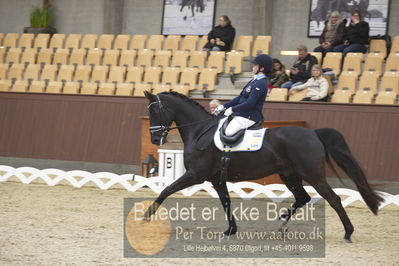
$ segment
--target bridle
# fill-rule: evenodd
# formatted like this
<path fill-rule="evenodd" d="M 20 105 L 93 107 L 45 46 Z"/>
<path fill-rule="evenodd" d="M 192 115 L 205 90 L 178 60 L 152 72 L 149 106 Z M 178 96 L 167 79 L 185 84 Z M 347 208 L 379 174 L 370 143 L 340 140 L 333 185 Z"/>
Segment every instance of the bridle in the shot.
<path fill-rule="evenodd" d="M 169 110 L 163 105 L 159 96 L 160 95 L 156 95 L 157 100 L 153 102 L 150 103 L 147 108 L 149 109 L 152 105 L 157 104 L 158 104 L 159 108 L 160 117 L 161 123 L 161 125 L 151 126 L 149 128 L 151 134 L 161 131 L 161 138 L 160 142 L 162 145 L 165 138 L 166 138 L 169 132 L 170 131 L 176 129 L 185 127 L 190 126 L 204 122 L 214 118 L 215 117 L 212 117 L 194 122 L 185 124 L 179 126 L 171 127 L 167 124 L 167 120 L 163 119 L 164 116 L 166 116 L 164 110 L 167 111 Z"/>

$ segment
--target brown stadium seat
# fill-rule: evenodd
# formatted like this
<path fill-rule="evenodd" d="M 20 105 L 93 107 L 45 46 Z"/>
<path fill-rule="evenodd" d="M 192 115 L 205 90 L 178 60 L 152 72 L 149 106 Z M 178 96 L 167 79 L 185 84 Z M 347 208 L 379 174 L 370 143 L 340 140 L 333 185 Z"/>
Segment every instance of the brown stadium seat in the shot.
<path fill-rule="evenodd" d="M 198 39 L 198 35 L 187 35 L 182 39 L 181 46 L 180 50 L 191 52 L 191 51 L 195 51 Z"/>
<path fill-rule="evenodd" d="M 364 71 L 374 71 L 378 73 L 378 75 L 381 75 L 384 58 L 382 54 L 376 53 L 369 53 L 366 58 L 364 66 Z"/>
<path fill-rule="evenodd" d="M 98 87 L 97 83 L 87 82 L 88 83 L 83 83 L 80 91 L 80 94 L 97 94 L 98 88 Z"/>
<path fill-rule="evenodd" d="M 81 82 L 87 82 L 90 80 L 91 68 L 90 66 L 86 65 L 77 65 L 74 77 L 74 81 Z"/>
<path fill-rule="evenodd" d="M 354 96 L 353 101 L 353 103 L 364 104 L 371 104 L 373 100 L 373 98 L 375 94 L 375 92 L 368 91 L 362 90 L 358 90 Z"/>
<path fill-rule="evenodd" d="M 138 84 L 136 84 L 135 87 L 134 91 L 133 96 L 139 96 L 144 97 L 144 91 L 151 91 L 151 86 L 150 84 L 140 83 Z"/>
<path fill-rule="evenodd" d="M 171 90 L 171 86 L 169 85 L 161 84 L 157 84 L 153 89 L 152 93 L 155 94 L 157 94 L 163 92 L 169 92 Z"/>
<path fill-rule="evenodd" d="M 381 85 L 380 90 L 383 91 L 391 91 L 397 93 L 399 93 L 399 77 L 395 75 L 384 75 L 381 80 Z"/>
<path fill-rule="evenodd" d="M 288 89 L 282 88 L 273 88 L 269 94 L 268 95 L 267 101 L 287 101 L 288 95 Z"/>
<path fill-rule="evenodd" d="M 17 41 L 19 38 L 19 34 L 17 33 L 9 33 L 7 34 L 6 34 L 3 40 L 3 47 L 17 48 Z"/>
<path fill-rule="evenodd" d="M 290 95 L 289 97 L 289 101 L 291 101 L 295 102 L 300 101 L 304 98 L 305 98 L 307 93 L 307 89 L 304 89 L 299 91 L 293 95 Z"/>
<path fill-rule="evenodd" d="M 38 64 L 29 64 L 26 68 L 25 70 L 24 79 L 27 80 L 31 79 L 32 80 L 39 80 L 39 73 L 41 69 L 41 66 Z"/>
<path fill-rule="evenodd" d="M 107 49 L 104 54 L 103 63 L 101 64 L 108 66 L 108 67 L 113 66 L 114 66 L 118 65 L 118 61 L 120 53 L 120 51 L 119 50 L 115 50 Z"/>
<path fill-rule="evenodd" d="M 35 64 L 36 60 L 36 48 L 25 48 L 25 49 L 22 54 L 21 61 L 21 63 L 26 64 Z"/>
<path fill-rule="evenodd" d="M 72 79 L 74 71 L 74 66 L 72 65 L 61 65 L 58 73 L 58 77 L 57 80 L 60 81 L 66 82 L 68 81 L 72 81 Z"/>
<path fill-rule="evenodd" d="M 198 88 L 204 92 L 205 91 L 214 91 L 217 77 L 217 71 L 216 69 L 204 68 L 200 73 L 198 85 Z"/>
<path fill-rule="evenodd" d="M 65 45 L 64 47 L 68 49 L 76 49 L 80 48 L 80 46 L 81 34 L 68 34 L 70 35 L 66 38 Z"/>
<path fill-rule="evenodd" d="M 85 64 L 86 50 L 81 48 L 77 49 L 74 48 L 72 51 L 72 52 L 69 59 L 69 64 L 74 65 L 81 65 Z"/>
<path fill-rule="evenodd" d="M 328 52 L 324 58 L 322 66 L 323 70 L 325 68 L 331 68 L 336 76 L 338 76 L 339 75 L 341 71 L 341 67 L 342 53 L 338 53 Z"/>
<path fill-rule="evenodd" d="M 124 96 L 132 96 L 134 85 L 130 83 L 117 83 L 115 95 Z"/>
<path fill-rule="evenodd" d="M 392 55 L 396 53 L 399 53 L 399 35 L 398 35 L 394 37 L 392 43 L 390 53 L 390 55 Z"/>
<path fill-rule="evenodd" d="M 35 39 L 34 42 L 34 48 L 48 48 L 50 36 L 50 34 L 38 34 Z"/>
<path fill-rule="evenodd" d="M 199 40 L 197 44 L 197 49 L 198 51 L 202 51 L 204 47 L 208 41 L 208 37 L 207 35 L 203 35 Z"/>
<path fill-rule="evenodd" d="M 381 39 L 373 39 L 370 41 L 369 52 L 372 53 L 381 53 L 383 56 L 385 58 L 387 54 L 386 43 L 386 41 Z"/>
<path fill-rule="evenodd" d="M 147 39 L 147 35 L 143 35 L 137 34 L 135 36 L 134 34 L 130 42 L 129 47 L 130 50 L 141 50 L 145 48 L 146 41 Z"/>
<path fill-rule="evenodd" d="M 225 52 L 219 51 L 211 51 L 207 62 L 207 68 L 215 68 L 217 71 L 217 73 L 222 73 L 224 69 Z"/>
<path fill-rule="evenodd" d="M 10 80 L 8 80 L 0 79 L 0 91 L 8 91 L 10 90 L 12 85 L 12 81 Z"/>
<path fill-rule="evenodd" d="M 399 72 L 399 53 L 391 53 L 389 57 L 388 57 L 386 62 L 385 71 L 390 71 L 397 70 L 395 71 Z"/>
<path fill-rule="evenodd" d="M 135 61 L 136 55 L 137 54 L 136 50 L 122 50 L 120 59 L 119 64 L 121 66 L 130 67 L 128 66 L 133 66 L 135 65 Z"/>
<path fill-rule="evenodd" d="M 55 65 L 45 64 L 42 70 L 41 76 L 41 80 L 44 80 L 55 81 L 55 78 L 57 70 L 57 66 Z"/>
<path fill-rule="evenodd" d="M 235 44 L 235 48 L 234 50 L 241 52 L 243 52 L 244 56 L 247 57 L 251 55 L 251 49 L 253 40 L 253 36 L 251 35 L 246 36 L 242 35 L 240 36 L 239 36 Z"/>
<path fill-rule="evenodd" d="M 189 88 L 187 86 L 181 85 L 176 85 L 172 87 L 171 86 L 171 90 L 182 94 L 188 96 L 189 94 Z"/>
<path fill-rule="evenodd" d="M 126 68 L 123 66 L 112 66 L 110 69 L 109 75 L 108 82 L 113 83 L 120 83 L 124 82 L 125 78 Z"/>
<path fill-rule="evenodd" d="M 146 48 L 155 52 L 162 49 L 162 44 L 164 40 L 164 36 L 162 35 L 151 35 L 147 42 L 147 44 Z"/>
<path fill-rule="evenodd" d="M 35 35 L 30 33 L 26 33 L 22 34 L 18 42 L 18 47 L 23 48 L 32 48 L 33 44 L 33 42 Z"/>
<path fill-rule="evenodd" d="M 172 51 L 179 50 L 179 45 L 181 40 L 181 36 L 179 35 L 168 35 L 165 39 L 163 47 L 163 50 L 168 50 Z"/>
<path fill-rule="evenodd" d="M 113 49 L 122 50 L 127 50 L 128 48 L 130 37 L 130 35 L 124 34 L 119 34 L 115 39 Z"/>
<path fill-rule="evenodd" d="M 0 63 L 4 63 L 4 56 L 5 58 L 6 49 L 4 47 L 0 46 Z"/>
<path fill-rule="evenodd" d="M 378 104 L 394 104 L 396 103 L 397 93 L 392 91 L 379 91 L 376 98 L 375 103 Z"/>
<path fill-rule="evenodd" d="M 38 52 L 37 60 L 37 64 L 51 64 L 52 60 L 53 53 L 52 49 L 48 48 L 47 49 L 43 48 Z"/>
<path fill-rule="evenodd" d="M 173 54 L 173 56 L 171 62 L 171 67 L 185 68 L 187 66 L 188 56 L 189 58 L 189 53 L 188 51 L 184 51 L 180 50 L 181 51 L 175 51 Z"/>
<path fill-rule="evenodd" d="M 321 66 L 323 56 L 324 55 L 320 52 L 310 52 L 311 55 L 316 57 L 318 64 L 320 64 Z"/>
<path fill-rule="evenodd" d="M 93 71 L 92 70 L 91 82 L 101 83 L 106 82 L 107 78 L 108 68 L 107 66 L 94 66 Z"/>
<path fill-rule="evenodd" d="M 62 82 L 58 81 L 49 81 L 46 90 L 47 93 L 60 93 L 62 92 L 63 84 Z"/>
<path fill-rule="evenodd" d="M 53 60 L 53 64 L 59 65 L 66 64 L 68 63 L 69 51 L 69 49 L 59 48 L 58 48 L 54 54 Z"/>
<path fill-rule="evenodd" d="M 253 44 L 252 51 L 252 57 L 256 57 L 259 54 L 269 54 L 269 50 L 271 41 L 271 36 L 257 36 Z"/>
<path fill-rule="evenodd" d="M 139 66 L 144 67 L 148 67 L 152 65 L 152 61 L 154 54 L 155 53 L 151 50 L 147 49 L 142 49 L 144 50 L 139 50 L 138 53 L 137 61 L 136 65 Z"/>
<path fill-rule="evenodd" d="M 29 84 L 28 81 L 24 80 L 16 80 L 12 86 L 11 89 L 12 92 L 26 92 L 28 89 Z"/>
<path fill-rule="evenodd" d="M 169 67 L 170 61 L 172 55 L 172 51 L 168 50 L 160 50 L 155 53 L 154 64 L 154 66 L 164 68 Z"/>
<path fill-rule="evenodd" d="M 356 84 L 358 75 L 357 72 L 348 71 L 344 71 L 339 78 L 338 83 L 337 89 L 340 90 L 346 88 L 352 92 L 353 93 L 355 92 L 356 88 Z"/>
<path fill-rule="evenodd" d="M 20 58 L 22 53 L 22 49 L 20 48 L 10 48 L 7 54 L 6 53 L 5 63 L 14 63 L 18 64 L 20 62 Z"/>
<path fill-rule="evenodd" d="M 378 80 L 378 76 L 373 74 L 363 74 L 360 78 L 358 89 L 364 91 L 371 91 L 375 93 L 376 93 L 377 89 Z"/>
<path fill-rule="evenodd" d="M 104 35 L 100 35 L 99 40 L 98 38 L 97 48 L 102 49 L 111 49 L 113 44 L 114 36 L 113 34 L 102 34 Z"/>
<path fill-rule="evenodd" d="M 342 71 L 354 71 L 358 73 L 359 75 L 361 72 L 361 67 L 363 58 L 363 54 L 361 53 L 347 53 L 344 60 L 344 63 Z"/>
<path fill-rule="evenodd" d="M 96 66 L 101 64 L 101 59 L 103 55 L 103 51 L 100 49 L 95 48 L 93 49 L 88 50 L 88 52 L 86 60 L 86 64 L 89 65 Z"/>
<path fill-rule="evenodd" d="M 114 95 L 115 91 L 115 87 L 116 87 L 114 83 L 100 83 L 98 90 L 98 94 L 101 95 Z"/>
<path fill-rule="evenodd" d="M 25 67 L 25 65 L 23 64 L 14 64 L 9 68 L 8 75 L 8 79 L 11 80 L 15 79 L 19 80 L 22 79 L 23 74 Z"/>
<path fill-rule="evenodd" d="M 184 68 L 182 71 L 180 81 L 180 85 L 186 86 L 184 87 L 188 89 L 186 90 L 194 90 L 197 80 L 198 72 L 199 72 L 197 68 Z"/>
<path fill-rule="evenodd" d="M 96 48 L 96 43 L 98 36 L 95 34 L 86 34 L 82 39 L 80 48 L 88 49 L 92 49 Z"/>
<path fill-rule="evenodd" d="M 7 77 L 8 68 L 8 64 L 1 64 L 0 62 L 0 80 L 5 80 Z"/>
<path fill-rule="evenodd" d="M 46 85 L 44 81 L 40 81 L 34 80 L 36 81 L 32 81 L 31 85 L 29 87 L 29 92 L 39 93 L 43 93 L 45 90 Z"/>
<path fill-rule="evenodd" d="M 178 82 L 179 77 L 180 73 L 180 69 L 178 68 L 172 67 L 168 67 L 163 70 L 162 81 L 161 83 L 165 85 L 171 85 L 172 87 L 176 85 Z"/>
<path fill-rule="evenodd" d="M 68 94 L 77 94 L 79 93 L 80 85 L 78 82 L 66 82 L 63 89 L 63 93 Z"/>
<path fill-rule="evenodd" d="M 227 55 L 225 68 L 225 72 L 227 73 L 238 74 L 242 72 L 242 70 L 243 60 L 244 56 L 242 52 L 236 52 L 232 51 L 225 54 Z"/>
<path fill-rule="evenodd" d="M 50 41 L 49 48 L 58 48 L 56 49 L 64 48 L 65 34 L 55 34 L 51 37 Z"/>
<path fill-rule="evenodd" d="M 144 72 L 144 68 L 143 67 L 135 66 L 130 66 L 132 67 L 128 67 L 127 72 L 126 79 L 126 83 L 132 83 L 137 84 L 142 82 L 143 74 Z"/>
<path fill-rule="evenodd" d="M 144 78 L 144 83 L 147 83 L 151 85 L 151 88 L 153 88 L 159 83 L 160 83 L 161 72 L 161 68 L 159 67 L 148 67 L 145 69 Z"/>
<path fill-rule="evenodd" d="M 332 96 L 331 101 L 331 102 L 336 103 L 350 103 L 351 99 L 351 98 L 353 94 L 350 90 L 336 90 Z"/>
<path fill-rule="evenodd" d="M 194 51 L 190 53 L 189 67 L 192 68 L 196 68 L 200 71 L 205 67 L 205 63 L 207 56 L 207 52 L 205 51 Z"/>

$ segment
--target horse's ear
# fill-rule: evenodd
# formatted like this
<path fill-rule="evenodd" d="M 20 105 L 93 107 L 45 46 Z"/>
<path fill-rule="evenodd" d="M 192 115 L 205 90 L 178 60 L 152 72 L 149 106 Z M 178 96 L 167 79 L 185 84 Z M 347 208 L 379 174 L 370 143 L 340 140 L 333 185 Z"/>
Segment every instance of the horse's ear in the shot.
<path fill-rule="evenodd" d="M 144 94 L 147 99 L 151 102 L 157 101 L 156 100 L 155 94 L 154 96 L 151 92 L 145 91 L 144 90 Z"/>

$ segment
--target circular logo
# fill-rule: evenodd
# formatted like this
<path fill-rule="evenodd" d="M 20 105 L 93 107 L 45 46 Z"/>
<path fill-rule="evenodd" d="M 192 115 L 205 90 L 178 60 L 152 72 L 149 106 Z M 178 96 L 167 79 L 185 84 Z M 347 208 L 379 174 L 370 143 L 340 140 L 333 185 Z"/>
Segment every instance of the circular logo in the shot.
<path fill-rule="evenodd" d="M 141 254 L 148 255 L 154 255 L 162 251 L 165 247 L 169 240 L 171 231 L 171 223 L 169 219 L 167 209 L 161 206 L 148 222 L 143 217 L 144 213 L 153 202 L 148 200 L 140 202 L 136 202 L 130 211 L 126 219 L 125 228 L 126 237 L 131 247 Z"/>

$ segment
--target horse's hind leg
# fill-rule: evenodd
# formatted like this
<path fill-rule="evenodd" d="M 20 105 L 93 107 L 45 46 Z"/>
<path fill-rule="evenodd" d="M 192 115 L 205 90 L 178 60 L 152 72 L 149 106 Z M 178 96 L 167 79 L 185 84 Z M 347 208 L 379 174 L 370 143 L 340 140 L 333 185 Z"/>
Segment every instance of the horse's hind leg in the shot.
<path fill-rule="evenodd" d="M 237 228 L 236 223 L 234 217 L 231 212 L 231 202 L 227 188 L 226 183 L 226 182 L 219 184 L 219 181 L 214 181 L 216 182 L 212 182 L 214 188 L 217 192 L 221 201 L 223 207 L 226 214 L 228 218 L 229 228 L 223 233 L 226 235 L 231 235 L 236 233 L 237 232 Z"/>
<path fill-rule="evenodd" d="M 308 193 L 307 193 L 303 187 L 302 181 L 301 177 L 295 175 L 291 175 L 287 177 L 283 175 L 280 175 L 281 179 L 285 184 L 287 187 L 293 194 L 295 198 L 295 201 L 291 207 L 283 214 L 278 218 L 281 222 L 280 229 L 278 230 L 283 231 L 287 230 L 286 229 L 286 225 L 291 217 L 291 216 L 295 214 L 298 208 L 300 208 L 310 201 L 312 199 L 311 198 Z"/>
<path fill-rule="evenodd" d="M 343 241 L 349 243 L 351 242 L 351 236 L 354 230 L 354 228 L 346 212 L 341 203 L 341 199 L 332 189 L 325 179 L 326 178 L 316 178 L 312 179 L 306 178 L 305 180 L 316 189 L 316 190 L 330 205 L 337 213 L 340 219 L 343 224 L 345 231 L 345 233 Z"/>

